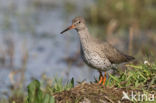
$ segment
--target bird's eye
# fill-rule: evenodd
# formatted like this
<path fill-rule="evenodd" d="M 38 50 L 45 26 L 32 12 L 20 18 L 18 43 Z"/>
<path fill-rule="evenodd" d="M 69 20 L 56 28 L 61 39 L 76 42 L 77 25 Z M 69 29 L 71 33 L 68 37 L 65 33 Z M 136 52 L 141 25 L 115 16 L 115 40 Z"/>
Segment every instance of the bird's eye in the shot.
<path fill-rule="evenodd" d="M 77 23 L 82 23 L 80 21 Z"/>

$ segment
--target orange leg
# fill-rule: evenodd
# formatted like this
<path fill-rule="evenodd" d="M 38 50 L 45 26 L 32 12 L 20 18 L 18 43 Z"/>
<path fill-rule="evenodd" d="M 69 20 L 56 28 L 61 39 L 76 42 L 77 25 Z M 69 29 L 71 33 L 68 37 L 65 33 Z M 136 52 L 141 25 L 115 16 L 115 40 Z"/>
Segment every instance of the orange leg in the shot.
<path fill-rule="evenodd" d="M 99 79 L 100 79 L 98 83 L 101 84 L 103 80 L 103 76 L 101 71 L 99 71 L 100 75 Z"/>
<path fill-rule="evenodd" d="M 103 77 L 101 76 L 100 75 L 100 79 L 98 83 L 101 84 L 103 80 Z"/>
<path fill-rule="evenodd" d="M 101 85 L 105 85 L 106 79 L 106 71 L 103 78 L 103 84 Z"/>

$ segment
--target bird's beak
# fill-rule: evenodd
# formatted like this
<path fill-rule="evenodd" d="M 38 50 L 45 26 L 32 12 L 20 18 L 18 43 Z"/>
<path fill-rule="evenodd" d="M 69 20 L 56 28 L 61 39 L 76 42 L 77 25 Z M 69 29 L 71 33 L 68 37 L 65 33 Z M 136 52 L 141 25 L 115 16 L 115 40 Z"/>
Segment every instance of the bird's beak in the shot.
<path fill-rule="evenodd" d="M 76 26 L 72 25 L 70 26 L 61 32 L 61 34 L 62 34 L 67 31 L 75 28 L 75 27 Z"/>

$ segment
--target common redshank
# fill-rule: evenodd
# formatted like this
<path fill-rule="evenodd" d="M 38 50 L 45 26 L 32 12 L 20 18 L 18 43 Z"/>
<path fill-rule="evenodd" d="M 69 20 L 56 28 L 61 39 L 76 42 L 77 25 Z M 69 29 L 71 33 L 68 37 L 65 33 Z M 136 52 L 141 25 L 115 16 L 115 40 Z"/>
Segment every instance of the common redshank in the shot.
<path fill-rule="evenodd" d="M 128 62 L 135 59 L 133 58 L 135 57 L 129 56 L 121 52 L 117 49 L 112 46 L 112 45 L 107 42 L 103 42 L 97 39 L 90 35 L 89 31 L 88 33 L 88 27 L 87 29 L 85 21 L 83 17 L 77 17 L 72 20 L 72 25 L 67 28 L 60 33 L 62 34 L 67 31 L 73 29 L 75 29 L 78 33 L 80 41 L 81 55 L 82 58 L 87 65 L 93 68 L 98 70 L 100 74 L 99 78 L 100 78 L 99 82 L 97 83 L 104 85 L 106 80 L 106 71 L 110 70 L 113 64 L 119 64 L 124 62 Z M 103 70 L 105 72 L 104 77 L 102 74 Z"/>

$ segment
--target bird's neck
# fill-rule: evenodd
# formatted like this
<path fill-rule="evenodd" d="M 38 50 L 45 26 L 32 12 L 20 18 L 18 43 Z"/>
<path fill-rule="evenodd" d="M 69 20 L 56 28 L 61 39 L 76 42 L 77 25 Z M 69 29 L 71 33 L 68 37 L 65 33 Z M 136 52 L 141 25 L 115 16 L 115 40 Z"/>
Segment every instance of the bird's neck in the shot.
<path fill-rule="evenodd" d="M 91 40 L 91 35 L 89 33 L 87 28 L 86 28 L 82 30 L 79 30 L 77 31 L 79 35 L 80 40 L 80 44 L 82 48 L 86 48 L 90 45 L 88 45 Z"/>

